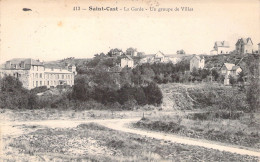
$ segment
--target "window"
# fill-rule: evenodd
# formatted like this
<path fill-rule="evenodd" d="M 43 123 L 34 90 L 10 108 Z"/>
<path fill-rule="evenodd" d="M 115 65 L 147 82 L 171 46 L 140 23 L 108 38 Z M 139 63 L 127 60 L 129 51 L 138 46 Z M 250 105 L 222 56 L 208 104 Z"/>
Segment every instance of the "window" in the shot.
<path fill-rule="evenodd" d="M 38 81 L 36 81 L 36 87 L 38 87 Z"/>
<path fill-rule="evenodd" d="M 40 81 L 40 86 L 42 86 L 42 81 Z"/>
<path fill-rule="evenodd" d="M 35 76 L 35 78 L 38 78 L 38 73 L 36 73 Z"/>
<path fill-rule="evenodd" d="M 47 85 L 49 85 L 49 81 L 48 80 Z"/>
<path fill-rule="evenodd" d="M 42 74 L 40 72 L 40 78 L 42 78 Z"/>
<path fill-rule="evenodd" d="M 62 75 L 62 79 L 64 79 L 64 75 Z"/>

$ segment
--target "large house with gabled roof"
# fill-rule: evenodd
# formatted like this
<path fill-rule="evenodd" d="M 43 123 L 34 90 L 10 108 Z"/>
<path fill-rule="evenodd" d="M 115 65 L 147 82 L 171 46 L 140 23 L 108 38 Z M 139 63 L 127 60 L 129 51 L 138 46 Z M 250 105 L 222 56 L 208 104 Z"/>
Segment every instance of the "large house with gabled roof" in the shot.
<path fill-rule="evenodd" d="M 200 69 L 203 69 L 205 65 L 205 60 L 203 56 L 194 55 L 191 59 L 190 62 L 190 71 L 194 70 L 192 69 L 198 69 L 196 70 Z"/>
<path fill-rule="evenodd" d="M 229 80 L 230 76 L 231 76 L 236 78 L 242 70 L 240 66 L 230 63 L 224 63 L 220 70 L 221 75 L 223 75 L 225 79 L 224 80 L 224 85 L 229 85 Z"/>
<path fill-rule="evenodd" d="M 209 53 L 214 54 L 226 54 L 230 53 L 230 47 L 228 42 L 226 41 L 216 41 L 214 45 L 213 50 Z"/>
<path fill-rule="evenodd" d="M 235 44 L 236 46 L 236 52 L 239 54 L 248 54 L 246 53 L 252 54 L 253 52 L 253 43 L 250 37 L 246 38 L 242 38 L 238 39 L 237 43 Z"/>

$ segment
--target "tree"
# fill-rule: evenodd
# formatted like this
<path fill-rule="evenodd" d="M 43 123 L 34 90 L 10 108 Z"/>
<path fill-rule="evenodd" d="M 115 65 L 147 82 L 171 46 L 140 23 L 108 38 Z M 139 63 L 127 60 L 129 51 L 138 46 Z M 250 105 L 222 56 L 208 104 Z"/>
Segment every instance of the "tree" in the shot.
<path fill-rule="evenodd" d="M 160 89 L 156 83 L 152 82 L 148 84 L 148 86 L 144 88 L 144 90 L 147 100 L 148 104 L 156 105 L 160 105 L 162 102 L 162 97 L 163 99 L 162 93 Z"/>
<path fill-rule="evenodd" d="M 75 80 L 75 83 L 73 87 L 72 94 L 71 94 L 73 99 L 83 101 L 85 101 L 89 99 L 91 95 L 90 89 L 92 88 L 88 86 L 88 81 L 86 77 L 85 76 L 81 76 Z"/>
<path fill-rule="evenodd" d="M 0 84 L 1 88 L 0 99 L 0 107 L 7 108 L 15 109 L 17 108 L 21 109 L 22 108 L 31 108 L 31 109 L 36 107 L 37 104 L 36 103 L 37 95 L 36 97 L 35 93 L 30 93 L 28 89 L 23 88 L 22 83 L 23 82 L 20 82 L 18 78 L 15 78 L 11 76 L 7 76 L 2 79 L 1 80 Z"/>
<path fill-rule="evenodd" d="M 249 68 L 249 85 L 247 91 L 247 100 L 250 106 L 250 112 L 254 112 L 260 109 L 260 77 L 259 75 L 260 71 L 259 67 L 260 69 L 259 59 L 253 62 Z M 253 115 L 252 113 L 252 117 L 253 119 Z"/>
<path fill-rule="evenodd" d="M 243 84 L 244 80 L 244 77 L 245 75 L 243 71 L 241 71 L 238 75 L 238 79 L 237 80 L 238 82 L 242 82 Z"/>
<path fill-rule="evenodd" d="M 236 79 L 231 75 L 229 75 L 229 81 L 232 86 L 234 86 L 236 83 Z"/>
<path fill-rule="evenodd" d="M 211 71 L 212 75 L 213 76 L 215 81 L 218 80 L 219 76 L 219 74 L 216 69 L 214 69 Z"/>

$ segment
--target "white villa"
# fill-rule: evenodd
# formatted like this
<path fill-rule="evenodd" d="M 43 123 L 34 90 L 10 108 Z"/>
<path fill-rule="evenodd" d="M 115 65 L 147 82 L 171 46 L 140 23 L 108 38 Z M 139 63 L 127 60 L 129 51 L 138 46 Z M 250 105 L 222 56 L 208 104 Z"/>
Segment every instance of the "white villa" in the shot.
<path fill-rule="evenodd" d="M 195 55 L 191 58 L 190 63 L 190 70 L 191 72 L 194 68 L 197 69 L 203 69 L 205 65 L 205 61 L 204 57 L 199 56 Z"/>
<path fill-rule="evenodd" d="M 230 53 L 230 47 L 228 42 L 226 41 L 216 41 L 214 45 L 213 50 L 210 51 L 211 54 L 226 54 Z"/>
<path fill-rule="evenodd" d="M 225 76 L 224 83 L 224 85 L 229 85 L 229 76 L 236 77 L 237 77 L 242 70 L 240 66 L 236 66 L 235 64 L 228 63 L 224 63 L 220 70 L 221 70 L 221 75 Z"/>
<path fill-rule="evenodd" d="M 245 54 L 247 53 L 252 54 L 253 52 L 253 43 L 251 39 L 252 38 L 241 38 L 240 40 L 239 38 L 236 44 L 236 51 L 240 54 Z"/>
<path fill-rule="evenodd" d="M 58 85 L 70 85 L 70 86 L 74 85 L 74 77 L 76 74 L 76 67 L 73 65 L 67 65 L 63 68 L 59 68 L 49 67 L 45 66 L 43 62 L 29 58 L 23 59 L 25 58 L 16 58 L 6 62 L 3 68 L 0 69 L 0 78 L 1 78 L 7 75 L 13 76 L 17 78 L 23 83 L 23 87 L 28 89 L 32 89 L 36 87 L 43 86 L 51 87 L 55 87 Z"/>
<path fill-rule="evenodd" d="M 134 61 L 130 56 L 126 55 L 122 55 L 121 59 L 121 63 L 120 67 L 122 68 L 127 67 L 133 68 L 134 66 Z"/>

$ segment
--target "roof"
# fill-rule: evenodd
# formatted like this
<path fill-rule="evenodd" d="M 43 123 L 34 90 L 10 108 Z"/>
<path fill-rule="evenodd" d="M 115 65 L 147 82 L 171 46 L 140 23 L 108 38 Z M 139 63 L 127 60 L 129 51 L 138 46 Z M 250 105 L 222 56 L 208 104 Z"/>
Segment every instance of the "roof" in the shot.
<path fill-rule="evenodd" d="M 224 63 L 224 65 L 227 69 L 228 70 L 232 70 L 232 68 L 236 65 L 234 64 L 228 63 Z"/>
<path fill-rule="evenodd" d="M 131 47 L 129 48 L 125 51 L 132 50 L 132 51 L 136 51 L 138 50 Z"/>
<path fill-rule="evenodd" d="M 237 66 L 233 66 L 231 70 L 234 71 L 235 71 L 241 67 Z"/>
<path fill-rule="evenodd" d="M 163 53 L 160 51 L 159 51 L 154 55 L 156 56 L 157 55 L 161 55 L 165 56 L 164 53 Z M 158 58 L 158 57 L 157 56 L 157 58 Z M 159 58 L 160 58 L 160 57 L 159 56 Z"/>
<path fill-rule="evenodd" d="M 43 62 L 40 62 L 40 61 L 29 58 L 16 58 L 9 60 L 11 63 L 12 64 L 19 64 L 23 61 L 25 64 L 38 65 L 42 65 L 43 67 Z"/>
<path fill-rule="evenodd" d="M 253 43 L 250 37 L 247 38 L 242 38 L 238 39 L 238 40 L 236 44 L 236 45 L 241 44 L 248 44 L 251 40 L 252 45 Z"/>
<path fill-rule="evenodd" d="M 117 48 L 114 49 L 111 49 L 115 52 L 121 52 L 123 51 Z"/>
<path fill-rule="evenodd" d="M 129 56 L 124 54 L 123 56 L 122 54 L 122 58 L 126 58 L 130 60 L 134 60 Z"/>
<path fill-rule="evenodd" d="M 229 43 L 226 41 L 216 41 L 215 44 L 217 47 L 229 47 Z"/>

